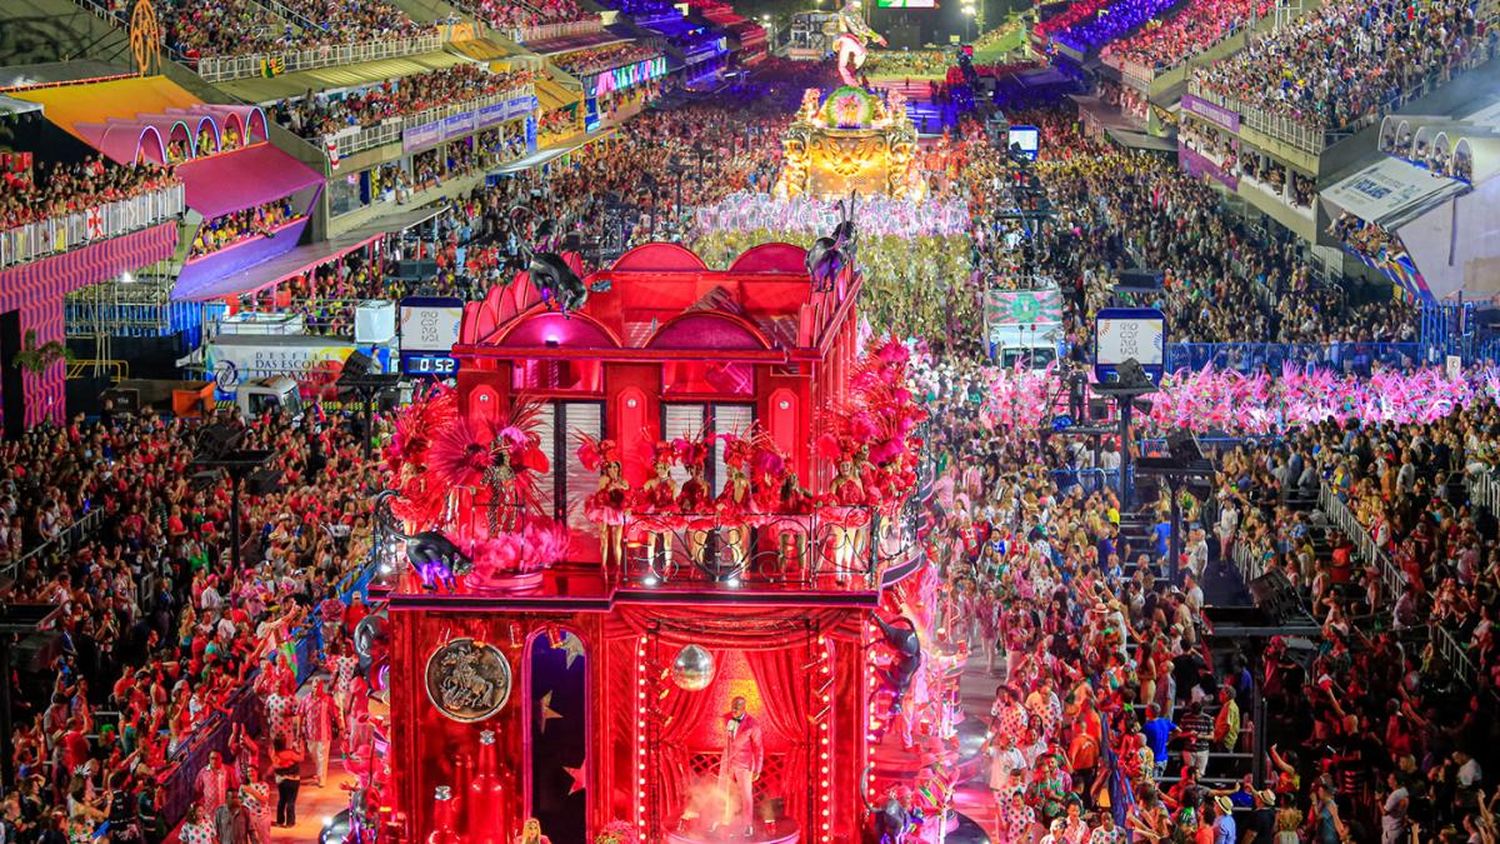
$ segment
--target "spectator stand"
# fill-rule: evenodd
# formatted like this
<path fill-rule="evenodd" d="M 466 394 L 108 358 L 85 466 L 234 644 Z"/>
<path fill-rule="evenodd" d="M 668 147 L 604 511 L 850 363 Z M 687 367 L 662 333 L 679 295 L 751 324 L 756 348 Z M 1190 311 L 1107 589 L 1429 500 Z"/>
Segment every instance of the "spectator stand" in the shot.
<path fill-rule="evenodd" d="M 1280 372 L 1284 365 L 1329 367 L 1337 371 L 1369 375 L 1374 368 L 1410 369 L 1427 362 L 1422 343 L 1379 343 L 1353 342 L 1320 344 L 1236 343 L 1169 343 L 1166 348 L 1166 368 L 1170 371 L 1185 369 L 1198 370 L 1210 365 L 1217 369 L 1232 369 L 1242 372 L 1264 371 Z"/>

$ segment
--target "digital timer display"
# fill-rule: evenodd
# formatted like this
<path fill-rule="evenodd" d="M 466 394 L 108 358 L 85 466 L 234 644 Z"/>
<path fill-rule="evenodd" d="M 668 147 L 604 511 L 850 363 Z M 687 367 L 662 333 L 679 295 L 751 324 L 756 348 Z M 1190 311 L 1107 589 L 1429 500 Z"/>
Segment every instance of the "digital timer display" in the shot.
<path fill-rule="evenodd" d="M 458 361 L 449 355 L 422 353 L 404 353 L 401 358 L 401 370 L 404 375 L 425 377 L 446 378 L 456 375 L 458 368 Z"/>

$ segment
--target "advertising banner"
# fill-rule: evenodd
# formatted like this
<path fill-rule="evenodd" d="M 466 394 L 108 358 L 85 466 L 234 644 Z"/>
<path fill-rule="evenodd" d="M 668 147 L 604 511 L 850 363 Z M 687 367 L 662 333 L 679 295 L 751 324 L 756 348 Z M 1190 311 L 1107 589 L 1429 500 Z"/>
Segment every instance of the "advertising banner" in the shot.
<path fill-rule="evenodd" d="M 1240 118 L 1239 114 L 1190 94 L 1184 94 L 1180 102 L 1181 110 L 1190 113 L 1231 132 L 1237 133 L 1240 125 Z"/>

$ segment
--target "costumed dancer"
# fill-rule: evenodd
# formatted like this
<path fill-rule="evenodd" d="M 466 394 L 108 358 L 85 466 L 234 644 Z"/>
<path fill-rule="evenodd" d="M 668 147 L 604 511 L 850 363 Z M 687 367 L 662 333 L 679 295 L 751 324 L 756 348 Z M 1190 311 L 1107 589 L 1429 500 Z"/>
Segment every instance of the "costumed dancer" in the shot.
<path fill-rule="evenodd" d="M 840 581 L 845 580 L 853 568 L 862 528 L 868 523 L 869 513 L 865 508 L 866 494 L 856 472 L 856 465 L 852 457 L 846 455 L 838 465 L 838 473 L 831 483 L 824 500 L 822 512 L 825 520 L 830 524 L 834 546 L 832 550 L 832 561 L 835 575 Z"/>
<path fill-rule="evenodd" d="M 673 445 L 679 459 L 691 475 L 683 484 L 677 500 L 679 512 L 686 532 L 689 555 L 695 565 L 702 567 L 708 531 L 714 524 L 712 495 L 707 481 L 704 476 L 705 466 L 712 437 L 701 439 L 677 438 Z"/>
<path fill-rule="evenodd" d="M 715 502 L 717 520 L 726 544 L 732 552 L 735 570 L 743 570 L 748 562 L 748 542 L 751 518 L 754 508 L 751 485 L 746 472 L 754 453 L 751 445 L 747 440 L 731 434 L 724 436 L 724 461 L 727 468 L 727 479 Z"/>
<path fill-rule="evenodd" d="M 551 844 L 549 836 L 543 835 L 539 820 L 533 817 L 526 819 L 523 823 L 522 832 L 514 838 L 515 844 Z"/>
<path fill-rule="evenodd" d="M 837 55 L 837 64 L 840 76 L 845 85 L 861 88 L 861 79 L 856 76 L 866 59 L 868 42 L 874 40 L 882 46 L 887 46 L 887 40 L 873 31 L 863 19 L 860 0 L 848 0 L 838 12 L 838 22 L 842 33 L 835 40 L 832 46 Z"/>
<path fill-rule="evenodd" d="M 809 492 L 799 484 L 796 473 L 788 470 L 780 484 L 773 489 L 775 497 L 774 509 L 777 514 L 778 545 L 783 556 L 783 571 L 800 570 L 805 563 L 807 538 L 806 517 L 812 512 L 813 502 Z"/>
<path fill-rule="evenodd" d="M 665 563 L 670 563 L 672 554 L 673 530 L 679 524 L 678 507 L 678 487 L 669 473 L 676 458 L 676 452 L 669 443 L 659 443 L 656 448 L 652 477 L 645 481 L 639 492 L 638 509 L 645 514 L 647 552 L 646 556 L 648 565 L 653 565 L 655 558 L 658 539 L 661 543 Z"/>
<path fill-rule="evenodd" d="M 625 566 L 624 545 L 624 527 L 628 514 L 630 487 L 623 477 L 618 445 L 612 440 L 598 440 L 582 434 L 578 454 L 581 463 L 586 469 L 600 473 L 597 491 L 584 501 L 584 514 L 590 521 L 599 526 L 601 564 L 607 573 L 613 561 L 623 571 Z"/>

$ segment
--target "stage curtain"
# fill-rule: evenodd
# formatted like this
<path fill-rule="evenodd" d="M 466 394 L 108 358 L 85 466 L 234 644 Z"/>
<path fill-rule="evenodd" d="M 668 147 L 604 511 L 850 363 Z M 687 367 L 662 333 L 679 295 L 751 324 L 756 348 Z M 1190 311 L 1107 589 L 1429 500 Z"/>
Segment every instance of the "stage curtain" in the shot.
<path fill-rule="evenodd" d="M 789 639 L 800 642 L 807 629 L 834 639 L 859 639 L 860 623 L 867 611 L 859 607 L 813 608 L 779 608 L 728 606 L 695 606 L 690 615 L 666 614 L 663 607 L 616 606 L 603 631 L 608 640 L 651 633 L 664 645 L 683 645 L 694 643 L 707 647 L 749 652 L 781 649 Z"/>
<path fill-rule="evenodd" d="M 714 711 L 717 696 L 703 692 L 691 692 L 678 689 L 668 681 L 660 686 L 671 690 L 657 705 L 663 723 L 659 730 L 658 757 L 658 782 L 662 790 L 663 816 L 659 819 L 664 828 L 672 829 L 685 806 L 685 799 L 692 775 L 690 761 L 694 749 L 688 745 L 707 719 L 716 718 L 720 713 Z"/>
<path fill-rule="evenodd" d="M 808 780 L 811 773 L 807 768 L 808 744 L 815 740 L 817 726 L 811 721 L 808 706 L 810 694 L 808 686 L 816 674 L 816 668 L 809 669 L 810 653 L 805 638 L 780 649 L 749 652 L 746 657 L 764 707 L 763 732 L 780 736 L 786 743 L 787 756 L 780 794 L 766 794 L 769 798 L 784 797 L 786 815 L 802 824 L 805 840 L 812 840 L 807 800 Z"/>

